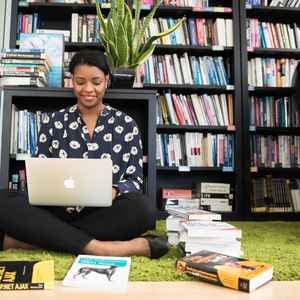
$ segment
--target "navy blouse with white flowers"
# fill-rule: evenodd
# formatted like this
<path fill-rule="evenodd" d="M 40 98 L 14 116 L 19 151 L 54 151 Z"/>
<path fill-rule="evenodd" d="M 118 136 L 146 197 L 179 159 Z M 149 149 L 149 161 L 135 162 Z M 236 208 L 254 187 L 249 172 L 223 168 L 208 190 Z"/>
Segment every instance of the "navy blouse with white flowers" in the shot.
<path fill-rule="evenodd" d="M 137 192 L 142 190 L 143 176 L 142 144 L 139 131 L 135 121 L 131 117 L 120 111 L 112 107 L 107 105 L 99 116 L 94 131 L 92 139 L 90 137 L 86 126 L 76 105 L 70 107 L 45 116 L 42 121 L 37 148 L 37 157 L 62 158 L 111 158 L 113 163 L 113 184 L 118 190 L 119 194 L 130 192 Z"/>

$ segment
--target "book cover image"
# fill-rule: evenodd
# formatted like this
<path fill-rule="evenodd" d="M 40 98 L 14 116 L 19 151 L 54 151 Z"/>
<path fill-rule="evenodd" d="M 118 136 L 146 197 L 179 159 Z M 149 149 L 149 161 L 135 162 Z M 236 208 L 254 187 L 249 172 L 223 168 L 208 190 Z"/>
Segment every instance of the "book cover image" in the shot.
<path fill-rule="evenodd" d="M 204 281 L 223 286 L 247 292 L 251 292 L 272 279 L 273 273 L 273 267 L 269 264 L 222 254 L 207 250 L 203 250 L 188 256 L 184 257 L 178 260 L 176 264 L 177 271 L 189 274 L 198 277 Z"/>
<path fill-rule="evenodd" d="M 63 70 L 64 48 L 64 38 L 63 34 L 53 34 L 31 33 L 20 33 L 20 49 L 27 49 L 25 50 L 34 49 L 42 49 L 46 52 L 51 68 L 48 74 L 48 87 L 62 87 L 63 79 Z"/>
<path fill-rule="evenodd" d="M 50 289 L 54 287 L 54 260 L 48 260 L 46 261 L 0 261 L 0 290 L 4 291 L 15 290 L 35 290 Z"/>
<path fill-rule="evenodd" d="M 128 280 L 131 262 L 130 257 L 107 257 L 83 255 L 79 255 L 74 262 L 63 281 L 63 285 L 73 287 L 77 287 L 103 291 L 122 293 L 127 291 L 128 285 Z"/>

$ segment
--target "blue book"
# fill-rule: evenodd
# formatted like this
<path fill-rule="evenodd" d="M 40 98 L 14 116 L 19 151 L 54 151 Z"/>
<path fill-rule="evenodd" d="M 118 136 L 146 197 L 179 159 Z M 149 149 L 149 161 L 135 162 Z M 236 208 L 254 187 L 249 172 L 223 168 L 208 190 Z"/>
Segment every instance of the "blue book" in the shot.
<path fill-rule="evenodd" d="M 20 33 L 20 49 L 40 49 L 45 50 L 48 57 L 49 63 L 51 67 L 48 76 L 48 87 L 63 87 L 63 73 L 64 51 L 64 38 L 63 34 L 56 34 L 34 33 Z"/>
<path fill-rule="evenodd" d="M 172 45 L 177 45 L 176 32 L 175 30 L 174 32 L 170 33 L 170 41 Z M 167 18 L 167 23 L 169 28 L 173 26 L 175 23 L 174 19 L 172 18 Z"/>
<path fill-rule="evenodd" d="M 188 18 L 189 35 L 190 39 L 191 45 L 196 45 L 194 46 L 198 45 L 197 37 L 196 32 L 196 28 L 195 19 L 193 18 Z"/>

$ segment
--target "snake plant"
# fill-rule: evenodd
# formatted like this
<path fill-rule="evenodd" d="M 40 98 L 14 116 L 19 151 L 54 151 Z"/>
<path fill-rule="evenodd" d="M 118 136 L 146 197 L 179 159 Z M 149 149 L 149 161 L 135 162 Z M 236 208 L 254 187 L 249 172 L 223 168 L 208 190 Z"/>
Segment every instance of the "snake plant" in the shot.
<path fill-rule="evenodd" d="M 186 18 L 182 18 L 166 31 L 153 35 L 146 41 L 144 41 L 145 34 L 155 13 L 161 2 L 160 0 L 155 0 L 152 8 L 148 14 L 143 19 L 141 16 L 141 0 L 133 0 L 134 13 L 125 0 L 112 0 L 111 7 L 107 19 L 105 19 L 98 0 L 96 0 L 96 4 L 97 16 L 100 26 L 99 34 L 109 63 L 112 68 L 124 68 L 135 69 L 147 59 L 151 56 L 155 48 L 154 42 L 158 39 L 169 34 L 177 29 L 183 22 Z"/>

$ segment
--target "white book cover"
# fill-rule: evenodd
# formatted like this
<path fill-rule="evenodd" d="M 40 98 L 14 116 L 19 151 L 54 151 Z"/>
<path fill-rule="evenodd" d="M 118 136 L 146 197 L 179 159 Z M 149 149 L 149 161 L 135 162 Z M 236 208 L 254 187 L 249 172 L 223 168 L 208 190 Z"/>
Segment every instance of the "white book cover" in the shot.
<path fill-rule="evenodd" d="M 64 286 L 83 288 L 108 292 L 123 293 L 127 291 L 128 287 L 128 280 L 131 262 L 131 257 L 118 257 L 100 256 L 82 255 L 78 255 L 68 272 L 63 281 Z"/>

